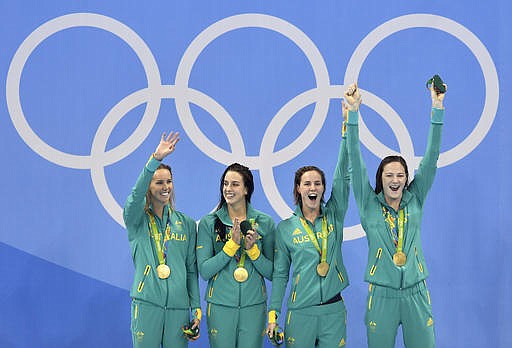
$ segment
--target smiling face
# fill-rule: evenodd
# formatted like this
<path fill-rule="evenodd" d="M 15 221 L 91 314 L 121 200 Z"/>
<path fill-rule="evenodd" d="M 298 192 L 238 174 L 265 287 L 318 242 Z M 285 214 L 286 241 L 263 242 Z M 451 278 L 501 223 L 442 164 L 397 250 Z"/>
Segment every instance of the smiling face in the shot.
<path fill-rule="evenodd" d="M 382 189 L 386 202 L 391 206 L 399 204 L 403 194 L 403 191 L 406 185 L 407 181 L 407 177 L 405 169 L 400 162 L 390 162 L 383 167 L 382 176 L 381 178 L 382 182 Z"/>
<path fill-rule="evenodd" d="M 300 179 L 299 183 L 296 187 L 296 191 L 300 198 L 301 206 L 303 212 L 306 210 L 319 212 L 321 203 L 325 188 L 321 175 L 318 171 L 314 170 L 310 170 L 303 173 Z"/>
<path fill-rule="evenodd" d="M 157 169 L 154 174 L 149 187 L 149 197 L 153 206 L 162 206 L 170 202 L 170 200 L 173 194 L 173 184 L 171 172 L 167 169 L 163 168 L 161 169 Z"/>
<path fill-rule="evenodd" d="M 242 175 L 237 172 L 233 171 L 227 171 L 224 177 L 222 192 L 224 198 L 227 204 L 233 206 L 237 206 L 241 204 L 246 204 L 246 198 L 248 191 L 244 183 Z"/>

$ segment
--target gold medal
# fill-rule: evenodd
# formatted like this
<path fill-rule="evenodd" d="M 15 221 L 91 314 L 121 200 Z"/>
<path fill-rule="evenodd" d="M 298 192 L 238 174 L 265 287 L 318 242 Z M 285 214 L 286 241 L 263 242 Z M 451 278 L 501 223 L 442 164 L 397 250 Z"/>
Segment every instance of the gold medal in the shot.
<path fill-rule="evenodd" d="M 234 272 L 233 274 L 234 278 L 236 281 L 241 283 L 246 281 L 248 278 L 248 272 L 245 268 L 241 267 L 237 267 Z"/>
<path fill-rule="evenodd" d="M 317 272 L 319 276 L 324 277 L 326 276 L 329 270 L 329 264 L 326 262 L 320 262 L 317 266 Z"/>
<path fill-rule="evenodd" d="M 397 251 L 393 256 L 393 262 L 398 266 L 404 266 L 407 260 L 406 254 L 400 251 Z"/>
<path fill-rule="evenodd" d="M 169 277 L 171 272 L 171 270 L 169 266 L 165 264 L 162 264 L 158 265 L 156 270 L 157 270 L 158 277 L 161 279 L 165 279 Z"/>

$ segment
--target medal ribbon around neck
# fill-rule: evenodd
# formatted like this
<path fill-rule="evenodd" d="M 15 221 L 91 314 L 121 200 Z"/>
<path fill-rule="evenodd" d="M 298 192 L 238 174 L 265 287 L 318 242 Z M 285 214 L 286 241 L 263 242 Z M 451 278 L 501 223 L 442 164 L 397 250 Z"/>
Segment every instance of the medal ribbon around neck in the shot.
<path fill-rule="evenodd" d="M 397 266 L 403 266 L 406 261 L 406 256 L 403 252 L 404 231 L 405 221 L 405 214 L 404 209 L 400 209 L 398 215 L 398 227 L 395 223 L 395 219 L 386 207 L 382 206 L 386 222 L 390 229 L 391 236 L 396 247 L 396 252 L 394 256 L 393 255 L 393 260 Z"/>
<path fill-rule="evenodd" d="M 398 252 L 402 252 L 403 248 L 404 232 L 405 218 L 404 209 L 400 209 L 399 211 L 398 224 L 398 240 L 396 250 Z"/>
<path fill-rule="evenodd" d="M 244 249 L 241 245 L 241 255 L 238 262 L 237 267 L 244 268 L 244 267 L 246 256 L 245 247 Z M 240 244 L 242 245 L 243 238 L 242 237 Z"/>
<path fill-rule="evenodd" d="M 235 280 L 240 283 L 245 282 L 248 278 L 248 272 L 245 268 L 244 266 L 246 257 L 246 251 L 244 247 L 243 248 L 244 241 L 244 237 L 241 233 L 240 238 L 240 252 L 241 256 L 238 258 L 235 253 L 235 257 L 238 261 L 237 266 L 233 274 Z"/>
<path fill-rule="evenodd" d="M 327 259 L 327 253 L 328 243 L 327 239 L 328 235 L 327 230 L 327 220 L 325 215 L 322 220 L 322 233 L 321 231 L 322 239 L 322 246 L 321 250 L 316 236 L 311 229 L 309 225 L 305 219 L 301 217 L 300 219 L 302 224 L 308 235 L 311 241 L 319 253 L 321 258 L 321 263 L 325 263 Z"/>
<path fill-rule="evenodd" d="M 149 212 L 148 213 L 150 220 L 150 224 L 153 238 L 155 243 L 159 265 L 163 265 L 166 264 L 166 258 L 165 254 L 166 246 L 167 241 L 170 239 L 170 227 L 171 211 L 168 207 L 168 216 L 167 220 L 165 233 L 163 242 L 160 241 L 161 237 L 153 214 Z"/>

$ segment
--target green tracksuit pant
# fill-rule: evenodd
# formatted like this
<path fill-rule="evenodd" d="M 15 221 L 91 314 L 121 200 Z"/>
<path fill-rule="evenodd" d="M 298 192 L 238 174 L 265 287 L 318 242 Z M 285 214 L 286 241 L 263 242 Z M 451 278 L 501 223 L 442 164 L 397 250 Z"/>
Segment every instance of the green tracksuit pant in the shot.
<path fill-rule="evenodd" d="M 430 296 L 424 280 L 411 287 L 399 290 L 370 284 L 369 289 L 367 307 L 365 320 L 367 328 L 368 348 L 391 348 L 395 347 L 395 342 L 398 326 L 402 325 L 403 338 L 406 348 L 431 348 L 435 347 L 434 323 L 432 316 L 432 309 L 430 301 Z"/>
<path fill-rule="evenodd" d="M 323 348 L 328 348 L 345 347 L 346 341 L 346 309 L 343 301 L 339 301 L 334 303 L 314 306 L 293 310 L 288 310 L 285 329 L 285 337 L 286 347 L 293 348 L 310 348 L 314 347 Z"/>
<path fill-rule="evenodd" d="M 264 331 L 266 326 L 266 305 L 265 303 L 244 307 L 231 307 L 209 303 L 207 304 L 207 322 L 210 348 L 263 348 Z"/>
<path fill-rule="evenodd" d="M 181 328 L 190 322 L 190 315 L 188 309 L 166 309 L 147 302 L 136 300 L 132 300 L 131 313 L 131 327 L 133 346 L 135 348 L 187 348 L 188 342 L 183 333 Z"/>

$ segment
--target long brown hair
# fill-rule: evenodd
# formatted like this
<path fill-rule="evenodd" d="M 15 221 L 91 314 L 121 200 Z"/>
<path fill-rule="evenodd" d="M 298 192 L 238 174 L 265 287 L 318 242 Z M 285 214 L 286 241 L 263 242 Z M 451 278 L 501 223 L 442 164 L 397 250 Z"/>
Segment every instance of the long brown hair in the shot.
<path fill-rule="evenodd" d="M 383 187 L 382 182 L 382 176 L 385 165 L 390 164 L 388 163 L 396 162 L 400 163 L 403 167 L 405 171 L 406 178 L 405 187 L 406 189 L 408 186 L 408 181 L 409 175 L 407 163 L 403 157 L 396 155 L 392 155 L 384 158 L 381 162 L 376 173 L 375 193 L 378 194 L 382 191 Z"/>
<path fill-rule="evenodd" d="M 254 190 L 254 186 L 253 177 L 252 173 L 249 168 L 245 166 L 238 163 L 233 163 L 227 167 L 221 177 L 220 182 L 220 197 L 219 202 L 216 208 L 216 211 L 222 208 L 222 207 L 226 201 L 225 200 L 223 193 L 224 180 L 226 175 L 228 171 L 236 172 L 242 176 L 245 188 L 247 189 L 247 193 L 245 197 L 246 203 L 250 203 L 251 197 Z"/>
<path fill-rule="evenodd" d="M 294 197 L 294 201 L 295 205 L 300 205 L 302 209 L 302 199 L 300 193 L 299 193 L 297 188 L 300 184 L 301 180 L 303 174 L 309 171 L 315 171 L 319 173 L 320 174 L 322 183 L 324 187 L 324 192 L 322 193 L 321 202 L 324 203 L 324 199 L 326 183 L 325 176 L 324 172 L 319 168 L 315 166 L 305 166 L 298 169 L 295 174 L 294 183 L 293 193 Z"/>

